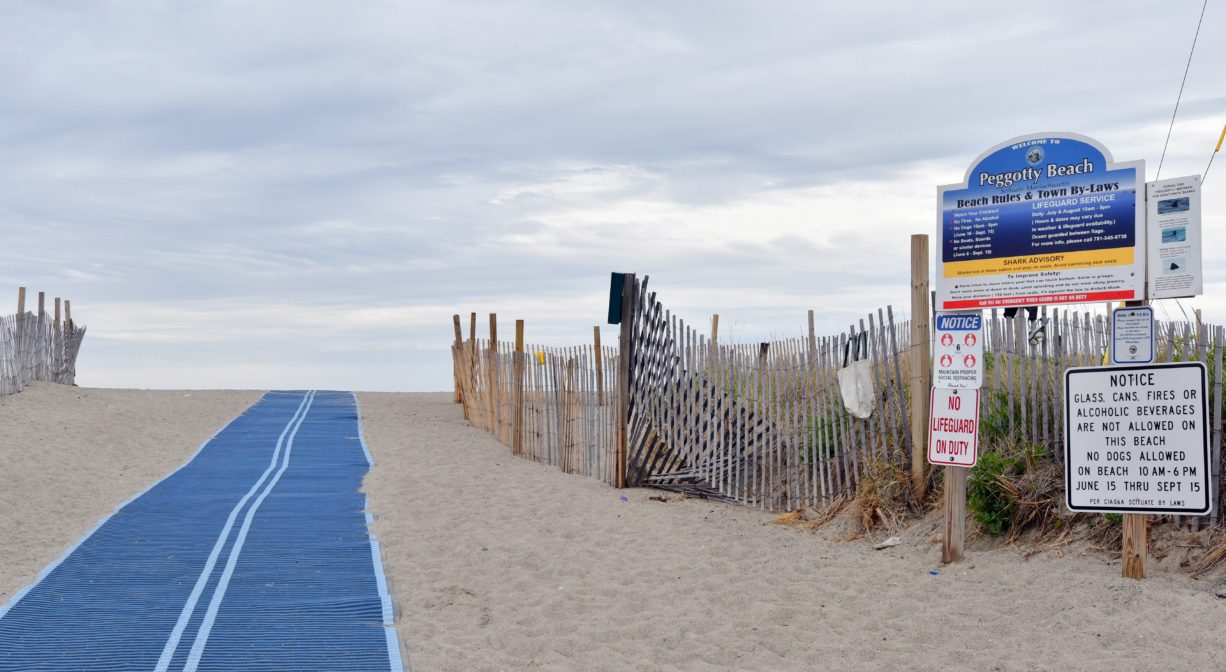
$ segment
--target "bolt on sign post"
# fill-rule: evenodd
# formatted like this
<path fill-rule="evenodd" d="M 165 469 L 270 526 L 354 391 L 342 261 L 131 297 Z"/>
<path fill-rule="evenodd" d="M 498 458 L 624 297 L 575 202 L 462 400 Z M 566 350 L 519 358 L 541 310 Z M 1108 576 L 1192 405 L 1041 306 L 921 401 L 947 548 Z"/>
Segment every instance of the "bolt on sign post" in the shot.
<path fill-rule="evenodd" d="M 972 163 L 962 183 L 938 187 L 937 310 L 946 310 L 1144 299 L 1146 252 L 1144 161 L 1115 163 L 1106 148 L 1089 137 L 1066 133 L 1040 133 L 1011 139 L 988 150 Z"/>

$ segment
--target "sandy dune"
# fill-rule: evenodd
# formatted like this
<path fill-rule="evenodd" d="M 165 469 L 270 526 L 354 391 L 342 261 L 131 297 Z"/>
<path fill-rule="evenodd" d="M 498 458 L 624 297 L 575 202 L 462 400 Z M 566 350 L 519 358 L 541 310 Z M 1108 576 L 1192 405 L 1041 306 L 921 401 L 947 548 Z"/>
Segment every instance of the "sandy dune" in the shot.
<path fill-rule="evenodd" d="M 1226 668 L 1226 655 L 1218 641 L 1226 602 L 1213 597 L 1213 585 L 1163 571 L 1142 582 L 1121 579 L 1117 565 L 1075 549 L 1067 557 L 1022 559 L 1014 549 L 972 550 L 968 561 L 933 574 L 940 553 L 927 522 L 906 531 L 902 547 L 874 552 L 865 542 L 834 542 L 832 536 L 773 525 L 773 516 L 749 509 L 699 501 L 657 502 L 646 489 L 619 492 L 594 481 L 510 457 L 502 446 L 467 425 L 448 394 L 368 394 L 360 394 L 366 437 L 377 464 L 366 483 L 400 620 L 400 632 L 415 671 L 546 670 L 1201 670 Z M 185 392 L 79 389 L 37 384 L 18 396 L 0 398 L 0 421 L 6 429 L 0 454 L 0 602 L 5 601 L 118 504 L 178 466 L 208 437 L 260 396 L 257 392 Z"/>

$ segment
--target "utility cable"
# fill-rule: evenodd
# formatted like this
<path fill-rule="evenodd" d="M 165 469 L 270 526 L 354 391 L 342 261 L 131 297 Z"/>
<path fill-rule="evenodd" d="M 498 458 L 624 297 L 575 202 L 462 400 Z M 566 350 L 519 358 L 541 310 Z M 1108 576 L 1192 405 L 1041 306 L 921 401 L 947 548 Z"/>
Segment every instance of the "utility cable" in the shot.
<path fill-rule="evenodd" d="M 1175 120 L 1184 88 L 1200 30 L 1208 0 L 1204 0 L 1187 63 L 1175 105 L 1159 165 L 1155 177 L 1155 181 L 1159 178 Z"/>

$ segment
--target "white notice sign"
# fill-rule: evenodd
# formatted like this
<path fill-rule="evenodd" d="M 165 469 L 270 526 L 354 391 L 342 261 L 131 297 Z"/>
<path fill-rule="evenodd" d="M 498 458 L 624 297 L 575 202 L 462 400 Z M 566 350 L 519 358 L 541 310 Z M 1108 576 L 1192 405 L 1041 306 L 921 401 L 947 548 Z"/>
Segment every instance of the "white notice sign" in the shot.
<path fill-rule="evenodd" d="M 1118 308 L 1112 314 L 1112 330 L 1111 359 L 1113 364 L 1141 364 L 1154 362 L 1154 314 L 1151 306 Z"/>
<path fill-rule="evenodd" d="M 931 398 L 930 433 L 928 447 L 928 462 L 937 465 L 971 467 L 977 463 L 977 445 L 979 405 L 979 389 L 967 389 L 933 388 Z"/>
<path fill-rule="evenodd" d="M 935 341 L 933 357 L 934 374 L 933 385 L 939 388 L 977 388 L 982 387 L 984 350 L 982 312 L 937 312 L 935 322 Z"/>
<path fill-rule="evenodd" d="M 1203 292 L 1202 262 L 1200 190 L 1200 176 L 1189 176 L 1147 183 L 1148 245 L 1148 299 L 1198 296 Z"/>
<path fill-rule="evenodd" d="M 1073 511 L 1135 513 L 1207 514 L 1211 509 L 1206 387 L 1206 367 L 1198 362 L 1075 368 L 1065 374 L 1065 465 L 1066 505 Z"/>

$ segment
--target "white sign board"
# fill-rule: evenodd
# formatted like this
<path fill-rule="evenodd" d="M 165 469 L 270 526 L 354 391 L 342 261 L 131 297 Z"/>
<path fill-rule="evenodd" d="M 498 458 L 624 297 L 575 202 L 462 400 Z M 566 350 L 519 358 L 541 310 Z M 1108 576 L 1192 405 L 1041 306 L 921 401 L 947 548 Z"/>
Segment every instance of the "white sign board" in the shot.
<path fill-rule="evenodd" d="M 1200 176 L 1189 176 L 1147 183 L 1148 197 L 1148 251 L 1149 299 L 1198 296 L 1203 292 L 1201 231 Z"/>
<path fill-rule="evenodd" d="M 1066 505 L 1073 511 L 1132 513 L 1203 514 L 1210 512 L 1209 428 L 1207 422 L 1206 367 L 1198 362 L 1075 368 L 1065 372 L 1065 466 Z"/>
<path fill-rule="evenodd" d="M 933 387 L 931 398 L 930 433 L 928 445 L 928 462 L 936 465 L 970 467 L 977 463 L 977 446 L 979 411 L 979 389 L 954 389 Z"/>
<path fill-rule="evenodd" d="M 937 313 L 935 323 L 935 341 L 933 359 L 934 372 L 933 385 L 940 388 L 977 388 L 982 387 L 984 350 L 983 337 L 983 321 L 981 311 L 965 313 Z"/>
<path fill-rule="evenodd" d="M 1152 307 L 1129 307 L 1116 309 L 1112 314 L 1112 328 L 1111 361 L 1115 364 L 1142 364 L 1154 362 L 1154 315 Z"/>

